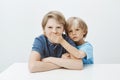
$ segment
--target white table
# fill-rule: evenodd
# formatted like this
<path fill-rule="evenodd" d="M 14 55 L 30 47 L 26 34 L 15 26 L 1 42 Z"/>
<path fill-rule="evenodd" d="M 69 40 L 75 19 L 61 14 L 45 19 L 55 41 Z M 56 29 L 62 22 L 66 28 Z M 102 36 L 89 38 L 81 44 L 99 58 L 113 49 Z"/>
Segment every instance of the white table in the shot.
<path fill-rule="evenodd" d="M 82 70 L 72 70 L 60 69 L 54 70 L 43 72 L 34 73 L 30 73 L 28 69 L 28 64 L 26 63 L 15 63 L 12 65 L 7 69 L 0 74 L 0 80 L 120 80 L 120 64 L 95 64 L 87 66 L 84 66 L 86 67 Z"/>

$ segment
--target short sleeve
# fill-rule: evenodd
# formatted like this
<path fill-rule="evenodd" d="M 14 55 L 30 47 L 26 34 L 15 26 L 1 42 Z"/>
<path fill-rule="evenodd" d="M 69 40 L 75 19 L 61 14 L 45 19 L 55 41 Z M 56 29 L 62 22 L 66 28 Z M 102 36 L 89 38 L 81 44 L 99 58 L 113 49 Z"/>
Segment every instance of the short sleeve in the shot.
<path fill-rule="evenodd" d="M 87 56 L 86 55 L 87 60 L 92 58 L 93 56 L 93 47 L 89 45 L 87 45 L 81 48 L 81 50 L 85 52 Z"/>
<path fill-rule="evenodd" d="M 43 44 L 42 46 L 43 42 L 39 37 L 38 39 L 38 37 L 34 39 L 33 48 L 32 46 L 32 51 L 36 51 L 41 54 L 43 54 Z"/>
<path fill-rule="evenodd" d="M 91 44 L 87 43 L 86 43 L 80 47 L 79 50 L 80 50 L 86 53 L 86 57 L 83 58 L 83 63 L 86 64 L 93 64 L 93 48 Z"/>

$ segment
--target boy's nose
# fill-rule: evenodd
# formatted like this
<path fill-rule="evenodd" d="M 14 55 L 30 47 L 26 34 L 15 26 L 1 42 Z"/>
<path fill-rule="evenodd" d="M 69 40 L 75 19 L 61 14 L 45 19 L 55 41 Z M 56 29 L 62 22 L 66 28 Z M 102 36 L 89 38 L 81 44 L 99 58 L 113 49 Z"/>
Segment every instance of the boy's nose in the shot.
<path fill-rule="evenodd" d="M 76 34 L 76 31 L 73 31 L 73 34 Z"/>
<path fill-rule="evenodd" d="M 55 33 L 58 31 L 55 29 L 53 29 L 52 32 Z"/>

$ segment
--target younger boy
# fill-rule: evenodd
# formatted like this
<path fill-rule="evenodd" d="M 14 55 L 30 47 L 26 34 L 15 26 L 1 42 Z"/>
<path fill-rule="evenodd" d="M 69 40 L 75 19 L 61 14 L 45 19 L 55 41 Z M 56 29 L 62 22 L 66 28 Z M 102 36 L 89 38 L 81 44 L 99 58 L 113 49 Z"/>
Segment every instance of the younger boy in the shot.
<path fill-rule="evenodd" d="M 86 24 L 83 20 L 78 17 L 70 17 L 67 21 L 67 27 L 64 28 L 66 28 L 66 32 L 69 37 L 74 41 L 77 46 L 77 48 L 79 51 L 79 57 L 76 56 L 78 58 L 82 58 L 83 64 L 93 64 L 94 63 L 93 58 L 93 48 L 91 44 L 89 42 L 85 41 L 86 35 L 87 37 L 88 29 L 88 28 Z M 73 54 L 74 58 L 75 56 L 75 54 Z"/>

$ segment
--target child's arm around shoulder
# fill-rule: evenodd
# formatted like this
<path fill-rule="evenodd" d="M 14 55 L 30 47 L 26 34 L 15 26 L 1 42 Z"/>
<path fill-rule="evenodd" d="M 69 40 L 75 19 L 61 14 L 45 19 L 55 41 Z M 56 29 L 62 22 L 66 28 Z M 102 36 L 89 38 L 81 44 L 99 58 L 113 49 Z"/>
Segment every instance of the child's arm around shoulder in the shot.
<path fill-rule="evenodd" d="M 80 59 L 78 58 L 83 58 L 87 55 L 82 51 L 78 50 L 75 46 L 73 46 L 64 39 L 61 39 L 60 43 L 70 54 L 76 58 Z"/>

